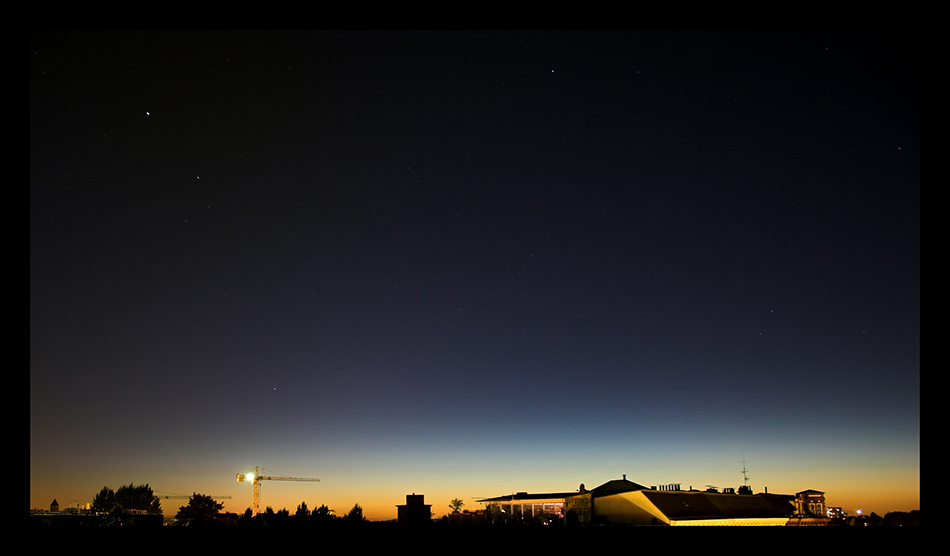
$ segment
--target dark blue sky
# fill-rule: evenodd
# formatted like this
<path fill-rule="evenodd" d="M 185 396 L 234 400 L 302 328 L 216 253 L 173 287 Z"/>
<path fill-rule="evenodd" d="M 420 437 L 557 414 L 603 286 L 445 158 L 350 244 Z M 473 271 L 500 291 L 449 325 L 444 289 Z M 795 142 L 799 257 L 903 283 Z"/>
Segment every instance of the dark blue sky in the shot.
<path fill-rule="evenodd" d="M 31 508 L 56 497 L 87 501 L 103 486 L 148 482 L 159 491 L 234 493 L 233 511 L 250 506 L 250 491 L 232 477 L 257 465 L 324 480 L 305 496 L 309 505 L 362 503 L 383 517 L 411 491 L 449 498 L 592 486 L 624 474 L 641 484 L 739 485 L 742 460 L 749 460 L 755 490 L 825 489 L 831 505 L 879 503 L 878 511 L 919 506 L 919 85 L 915 71 L 883 37 L 830 32 L 418 33 L 32 33 L 30 54 L 31 292 Z M 296 506 L 305 495 L 268 486 L 276 508 Z M 77 463 L 93 475 L 82 483 L 55 477 Z"/>

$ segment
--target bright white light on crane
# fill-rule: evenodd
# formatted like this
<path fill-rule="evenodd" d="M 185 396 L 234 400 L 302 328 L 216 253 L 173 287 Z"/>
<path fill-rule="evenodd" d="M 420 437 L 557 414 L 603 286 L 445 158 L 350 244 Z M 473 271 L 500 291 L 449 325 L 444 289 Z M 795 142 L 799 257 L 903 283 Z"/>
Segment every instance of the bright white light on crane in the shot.
<path fill-rule="evenodd" d="M 253 473 L 250 473 L 246 475 L 246 480 L 250 482 L 253 482 L 255 477 Z"/>

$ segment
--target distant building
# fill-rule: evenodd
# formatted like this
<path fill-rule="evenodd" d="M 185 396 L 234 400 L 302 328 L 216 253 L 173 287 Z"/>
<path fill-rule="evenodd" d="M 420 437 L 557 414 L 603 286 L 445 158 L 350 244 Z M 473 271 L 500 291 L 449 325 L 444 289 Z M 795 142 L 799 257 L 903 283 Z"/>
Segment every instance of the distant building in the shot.
<path fill-rule="evenodd" d="M 825 517 L 826 515 L 824 492 L 809 489 L 796 494 L 795 502 L 796 510 L 795 515 L 806 517 Z"/>
<path fill-rule="evenodd" d="M 539 493 L 516 492 L 512 494 L 478 500 L 489 508 L 492 514 L 492 521 L 504 523 L 514 521 L 546 521 L 563 519 L 565 502 L 566 498 L 577 493 L 571 492 Z"/>
<path fill-rule="evenodd" d="M 647 487 L 626 479 L 626 475 L 622 475 L 622 479 L 609 481 L 595 488 L 591 492 L 595 498 L 626 492 L 649 489 Z M 679 490 L 679 484 L 674 485 L 665 485 L 660 487 L 660 490 Z"/>
<path fill-rule="evenodd" d="M 431 505 L 424 503 L 424 495 L 418 495 L 414 493 L 410 495 L 406 495 L 406 505 L 397 505 L 397 514 L 398 524 L 415 525 L 427 523 L 431 522 Z"/>
<path fill-rule="evenodd" d="M 611 480 L 589 491 L 582 484 L 577 492 L 544 493 L 534 494 L 523 492 L 479 500 L 497 513 L 496 520 L 562 519 L 566 524 L 663 525 L 673 526 L 696 525 L 825 525 L 829 520 L 825 517 L 824 492 L 809 490 L 792 495 L 762 493 L 754 494 L 748 486 L 732 489 L 682 490 L 678 484 L 647 487 L 628 480 L 625 475 L 621 480 Z"/>
<path fill-rule="evenodd" d="M 59 505 L 56 499 L 54 499 L 50 505 L 50 512 L 59 512 L 60 510 Z"/>
<path fill-rule="evenodd" d="M 594 507 L 594 519 L 603 523 L 629 525 L 666 525 L 673 526 L 696 525 L 764 525 L 785 526 L 794 510 L 791 496 L 768 494 L 746 495 L 742 494 L 699 491 L 641 489 L 634 491 L 613 494 L 595 499 Z"/>
<path fill-rule="evenodd" d="M 596 498 L 620 492 L 642 489 L 646 487 L 627 480 L 624 475 L 623 479 L 609 481 L 589 492 L 582 483 L 576 492 L 531 493 L 523 492 L 478 500 L 494 510 L 493 520 L 504 522 L 511 521 L 555 521 L 582 524 L 591 522 Z"/>
<path fill-rule="evenodd" d="M 622 479 L 609 481 L 587 492 L 582 483 L 578 493 L 568 497 L 565 501 L 566 510 L 565 515 L 568 524 L 583 524 L 595 521 L 597 500 L 610 495 L 647 489 L 647 487 L 633 482 L 626 479 L 626 474 Z"/>
<path fill-rule="evenodd" d="M 579 487 L 577 494 L 566 497 L 564 503 L 564 515 L 566 524 L 570 525 L 581 524 L 586 524 L 591 523 L 593 498 L 593 493 L 587 490 L 583 482 Z"/>
<path fill-rule="evenodd" d="M 468 510 L 462 511 L 455 511 L 448 515 L 448 525 L 486 525 L 488 522 L 488 512 L 485 510 L 477 510 L 473 512 Z"/>
<path fill-rule="evenodd" d="M 810 489 L 796 493 L 795 498 L 795 512 L 789 520 L 789 525 L 804 526 L 818 526 L 827 525 L 832 521 L 827 512 L 825 501 L 824 492 Z"/>

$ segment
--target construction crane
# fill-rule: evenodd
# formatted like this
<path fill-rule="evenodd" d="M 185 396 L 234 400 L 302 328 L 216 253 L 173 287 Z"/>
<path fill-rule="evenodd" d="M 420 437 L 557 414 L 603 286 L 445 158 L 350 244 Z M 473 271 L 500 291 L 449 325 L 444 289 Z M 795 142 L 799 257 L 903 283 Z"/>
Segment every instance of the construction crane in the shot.
<path fill-rule="evenodd" d="M 291 481 L 320 482 L 320 478 L 304 478 L 280 476 L 263 476 L 258 473 L 258 467 L 256 466 L 253 473 L 245 474 L 237 474 L 237 482 L 252 482 L 253 486 L 253 495 L 252 514 L 256 516 L 259 512 L 261 490 L 260 483 L 264 480 Z"/>

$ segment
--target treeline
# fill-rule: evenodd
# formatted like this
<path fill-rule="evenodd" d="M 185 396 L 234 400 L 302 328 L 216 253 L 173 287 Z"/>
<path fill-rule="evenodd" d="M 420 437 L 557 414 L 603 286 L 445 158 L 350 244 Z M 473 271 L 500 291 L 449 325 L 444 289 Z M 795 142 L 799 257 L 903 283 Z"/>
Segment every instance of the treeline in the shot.
<path fill-rule="evenodd" d="M 211 526 L 268 527 L 303 529 L 359 525 L 367 522 L 360 504 L 355 504 L 344 516 L 337 516 L 328 506 L 323 505 L 311 511 L 305 502 L 301 503 L 293 514 L 286 508 L 276 511 L 271 506 L 254 516 L 250 507 L 241 515 L 230 512 L 222 512 L 223 505 L 205 495 L 195 494 L 189 501 L 188 505 L 181 507 L 175 519 L 176 525 L 206 527 Z"/>
<path fill-rule="evenodd" d="M 179 526 L 237 526 L 295 528 L 302 529 L 361 524 L 369 521 L 364 517 L 362 507 L 356 503 L 344 516 L 338 516 L 328 506 L 323 505 L 311 511 L 305 502 L 301 503 L 293 514 L 285 508 L 277 511 L 269 507 L 255 516 L 249 507 L 242 515 L 223 511 L 223 504 L 208 495 L 194 493 L 176 513 L 172 523 Z M 162 512 L 160 499 L 147 484 L 141 485 L 128 484 L 114 490 L 106 486 L 94 497 L 90 507 L 95 514 L 109 516 L 109 520 L 101 519 L 96 523 L 103 525 L 126 524 L 137 518 L 141 521 L 146 516 L 161 518 Z"/>
<path fill-rule="evenodd" d="M 92 499 L 91 508 L 94 512 L 104 513 L 115 516 L 141 513 L 152 514 L 161 514 L 162 512 L 159 498 L 154 493 L 148 484 L 142 485 L 129 484 L 121 487 L 114 491 L 106 486 Z"/>
<path fill-rule="evenodd" d="M 914 526 L 920 526 L 920 510 L 913 510 L 909 512 L 896 511 L 887 513 L 882 517 L 873 512 L 869 515 L 855 516 L 849 517 L 844 520 L 848 525 L 859 526 L 895 526 L 899 527 Z"/>

